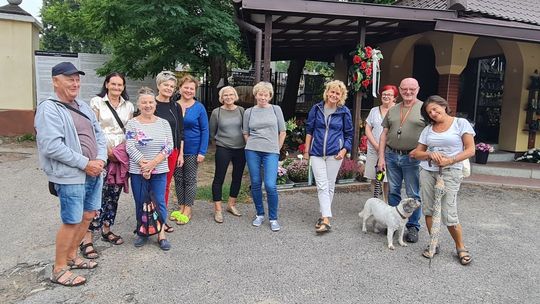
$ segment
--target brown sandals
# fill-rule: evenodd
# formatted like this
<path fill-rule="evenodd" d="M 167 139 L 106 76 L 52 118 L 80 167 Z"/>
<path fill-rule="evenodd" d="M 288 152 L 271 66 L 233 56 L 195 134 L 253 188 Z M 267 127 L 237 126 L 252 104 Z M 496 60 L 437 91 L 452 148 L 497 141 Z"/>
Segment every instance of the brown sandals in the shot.
<path fill-rule="evenodd" d="M 68 287 L 73 287 L 82 285 L 86 283 L 86 278 L 71 272 L 69 268 L 65 268 L 60 270 L 60 271 L 56 273 L 52 272 L 50 279 L 51 282 L 57 284 Z M 83 279 L 77 282 L 76 283 L 77 278 L 81 278 Z M 61 279 L 65 277 L 67 276 L 68 277 L 63 280 Z"/>
<path fill-rule="evenodd" d="M 462 249 L 457 249 L 457 255 L 461 265 L 467 265 L 472 261 L 472 257 L 468 250 L 464 248 Z"/>

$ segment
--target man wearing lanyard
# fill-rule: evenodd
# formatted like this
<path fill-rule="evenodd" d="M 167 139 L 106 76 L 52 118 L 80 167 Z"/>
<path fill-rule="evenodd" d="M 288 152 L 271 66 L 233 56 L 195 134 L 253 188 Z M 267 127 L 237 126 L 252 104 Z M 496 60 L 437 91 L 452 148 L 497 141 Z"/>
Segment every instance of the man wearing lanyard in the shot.
<path fill-rule="evenodd" d="M 419 162 L 410 156 L 411 151 L 416 148 L 420 134 L 426 125 L 421 113 L 422 102 L 417 97 L 419 90 L 419 85 L 417 80 L 413 78 L 406 78 L 401 81 L 399 89 L 403 101 L 390 109 L 384 119 L 382 125 L 384 129 L 380 137 L 380 143 L 378 169 L 386 172 L 388 178 L 389 188 L 389 205 L 393 206 L 397 206 L 401 200 L 401 193 L 402 183 L 404 180 L 407 197 L 420 201 L 419 192 Z M 419 220 L 421 216 L 421 210 L 419 207 L 410 217 L 407 224 L 407 234 L 405 240 L 408 242 L 414 243 L 418 241 L 418 232 L 420 228 Z"/>

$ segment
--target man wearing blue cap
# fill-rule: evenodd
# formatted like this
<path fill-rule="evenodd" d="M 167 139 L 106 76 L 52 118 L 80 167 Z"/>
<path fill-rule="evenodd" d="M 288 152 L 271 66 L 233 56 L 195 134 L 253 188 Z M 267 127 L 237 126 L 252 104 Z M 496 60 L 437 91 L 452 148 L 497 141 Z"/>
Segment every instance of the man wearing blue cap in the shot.
<path fill-rule="evenodd" d="M 49 180 L 49 189 L 51 194 L 59 196 L 60 203 L 60 212 L 62 223 L 56 237 L 56 255 L 51 277 L 51 282 L 67 286 L 77 286 L 86 283 L 86 278 L 72 273 L 71 269 L 91 269 L 97 266 L 96 262 L 83 259 L 77 255 L 77 248 L 83 237 L 89 224 L 101 206 L 101 192 L 103 179 L 101 174 L 107 158 L 106 140 L 94 113 L 88 104 L 76 99 L 80 90 L 80 75 L 86 74 L 68 62 L 61 62 L 52 68 L 52 81 L 55 93 L 47 99 L 39 103 L 36 111 L 35 124 L 37 142 L 40 163 Z"/>

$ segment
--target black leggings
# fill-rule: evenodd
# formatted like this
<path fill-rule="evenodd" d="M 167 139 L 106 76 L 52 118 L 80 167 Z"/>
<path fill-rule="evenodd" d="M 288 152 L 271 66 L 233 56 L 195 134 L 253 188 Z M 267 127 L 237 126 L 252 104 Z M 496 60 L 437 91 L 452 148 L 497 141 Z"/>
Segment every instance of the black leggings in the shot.
<path fill-rule="evenodd" d="M 232 149 L 216 146 L 215 163 L 215 173 L 212 185 L 212 195 L 214 201 L 222 201 L 222 187 L 229 164 L 232 161 L 233 166 L 232 177 L 229 196 L 235 198 L 237 197 L 241 186 L 242 177 L 246 162 L 244 149 Z"/>

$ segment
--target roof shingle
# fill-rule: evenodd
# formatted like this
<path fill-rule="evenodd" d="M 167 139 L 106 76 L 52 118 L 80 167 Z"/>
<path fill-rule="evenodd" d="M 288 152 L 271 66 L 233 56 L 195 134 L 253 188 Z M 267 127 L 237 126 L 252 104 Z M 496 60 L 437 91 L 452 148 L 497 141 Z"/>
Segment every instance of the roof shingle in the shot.
<path fill-rule="evenodd" d="M 509 20 L 540 25 L 540 0 L 468 0 L 466 3 L 466 12 L 480 13 L 487 16 Z M 395 3 L 395 5 L 423 8 L 436 9 L 447 9 L 447 0 L 400 0 Z"/>

